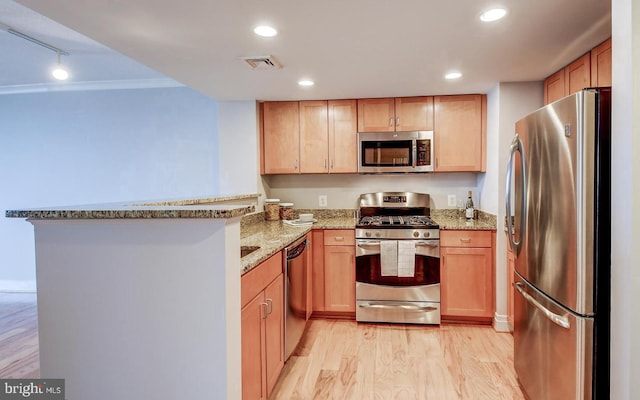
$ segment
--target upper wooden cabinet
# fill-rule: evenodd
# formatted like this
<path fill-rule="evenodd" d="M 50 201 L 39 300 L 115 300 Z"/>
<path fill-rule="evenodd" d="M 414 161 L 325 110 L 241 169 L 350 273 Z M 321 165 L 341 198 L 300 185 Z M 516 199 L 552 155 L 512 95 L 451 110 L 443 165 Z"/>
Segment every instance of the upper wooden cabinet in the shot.
<path fill-rule="evenodd" d="M 590 53 L 587 53 L 564 68 L 565 74 L 565 95 L 569 95 L 591 86 L 591 58 Z"/>
<path fill-rule="evenodd" d="M 324 173 L 328 172 L 328 151 L 329 147 L 328 132 L 328 108 L 327 101 L 299 101 L 300 139 L 300 173 Z"/>
<path fill-rule="evenodd" d="M 300 137 L 299 102 L 266 102 L 262 104 L 262 138 L 263 170 L 265 174 L 284 174 L 299 173 L 299 159 L 300 149 L 299 145 Z"/>
<path fill-rule="evenodd" d="M 563 68 L 544 80 L 544 103 L 545 105 L 588 87 L 592 87 L 611 86 L 611 70 L 612 66 L 611 51 L 611 39 L 609 39 Z"/>
<path fill-rule="evenodd" d="M 386 98 L 366 99 L 360 99 L 357 101 L 358 107 L 358 131 L 363 132 L 385 132 L 400 131 L 433 130 L 433 97 L 429 96 L 425 97 Z"/>
<path fill-rule="evenodd" d="M 262 133 L 262 170 L 264 174 L 332 173 L 357 173 L 357 113 L 355 100 L 340 100 L 336 101 L 265 102 L 261 107 Z"/>
<path fill-rule="evenodd" d="M 434 101 L 434 135 L 435 157 L 435 171 L 445 172 L 462 171 L 484 171 L 486 162 L 486 95 L 458 95 L 456 96 L 435 96 Z"/>
<path fill-rule="evenodd" d="M 612 85 L 612 43 L 610 38 L 593 49 L 591 51 L 591 86 L 598 87 L 607 87 Z"/>
<path fill-rule="evenodd" d="M 334 100 L 328 102 L 328 129 L 329 151 L 329 173 L 357 173 L 357 104 L 356 100 Z"/>

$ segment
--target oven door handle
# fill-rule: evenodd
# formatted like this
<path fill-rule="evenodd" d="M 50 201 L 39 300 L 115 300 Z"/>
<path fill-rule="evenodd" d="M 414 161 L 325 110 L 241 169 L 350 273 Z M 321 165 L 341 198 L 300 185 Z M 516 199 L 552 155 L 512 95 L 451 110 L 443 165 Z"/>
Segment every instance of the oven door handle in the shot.
<path fill-rule="evenodd" d="M 377 241 L 357 241 L 356 244 L 359 247 L 380 247 L 380 242 L 379 240 Z"/>
<path fill-rule="evenodd" d="M 417 241 L 419 242 L 415 242 L 415 245 L 418 246 L 423 246 L 428 247 L 435 248 L 439 247 L 439 243 L 429 242 Z"/>
<path fill-rule="evenodd" d="M 363 308 L 386 309 L 402 309 L 412 311 L 424 311 L 428 312 L 433 311 L 437 311 L 439 308 L 432 306 L 417 306 L 413 304 L 408 303 L 404 303 L 386 302 L 384 303 L 372 302 L 367 303 L 359 304 L 359 307 Z"/>

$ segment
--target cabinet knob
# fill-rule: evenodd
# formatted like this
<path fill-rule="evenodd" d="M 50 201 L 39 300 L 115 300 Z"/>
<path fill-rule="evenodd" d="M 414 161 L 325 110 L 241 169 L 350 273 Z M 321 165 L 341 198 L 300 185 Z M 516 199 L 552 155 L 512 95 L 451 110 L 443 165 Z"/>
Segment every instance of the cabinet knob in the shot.
<path fill-rule="evenodd" d="M 400 125 L 400 117 L 397 117 L 396 120 L 396 126 L 399 127 Z"/>
<path fill-rule="evenodd" d="M 266 319 L 267 318 L 269 313 L 268 312 L 268 304 L 266 303 L 260 303 L 261 309 L 261 317 L 262 319 Z"/>
<path fill-rule="evenodd" d="M 393 127 L 393 118 L 390 118 L 389 123 L 389 127 Z"/>
<path fill-rule="evenodd" d="M 469 243 L 471 242 L 471 238 L 460 238 L 460 241 L 463 243 Z"/>
<path fill-rule="evenodd" d="M 336 236 L 334 239 L 336 241 L 344 241 L 344 237 L 340 236 Z"/>

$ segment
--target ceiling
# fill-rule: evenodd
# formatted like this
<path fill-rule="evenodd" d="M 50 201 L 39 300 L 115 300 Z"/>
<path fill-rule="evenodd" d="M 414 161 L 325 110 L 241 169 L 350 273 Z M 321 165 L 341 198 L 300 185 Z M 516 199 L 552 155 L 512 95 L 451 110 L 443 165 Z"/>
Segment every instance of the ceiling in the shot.
<path fill-rule="evenodd" d="M 603 0 L 454 0 L 326 0 L 322 1 L 278 0 L 189 0 L 180 2 L 165 0 L 17 0 L 0 0 L 0 22 L 71 53 L 62 59 L 73 71 L 72 82 L 159 79 L 168 77 L 218 100 L 288 100 L 381 97 L 467 93 L 486 93 L 498 82 L 542 80 L 611 35 L 611 2 Z M 45 63 L 55 64 L 55 53 L 0 31 L 0 47 L 5 53 L 0 60 L 0 79 L 0 86 L 51 84 L 51 80 L 41 66 Z M 274 70 L 251 70 L 241 57 L 273 55 L 284 67 Z M 480 12 L 497 4 L 508 9 L 507 17 L 491 24 L 479 21 Z M 272 39 L 253 35 L 252 28 L 264 22 L 276 27 L 280 34 Z M 461 79 L 447 82 L 442 75 L 454 69 L 464 73 Z M 315 80 L 315 87 L 303 88 L 296 84 L 301 77 Z"/>

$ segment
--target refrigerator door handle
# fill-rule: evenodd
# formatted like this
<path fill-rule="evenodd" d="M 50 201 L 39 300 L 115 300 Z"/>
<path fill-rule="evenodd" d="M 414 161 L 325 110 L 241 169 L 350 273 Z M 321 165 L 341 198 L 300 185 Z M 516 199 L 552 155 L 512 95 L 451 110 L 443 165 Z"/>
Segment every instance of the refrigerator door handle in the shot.
<path fill-rule="evenodd" d="M 556 314 L 550 311 L 537 301 L 523 289 L 524 285 L 520 282 L 514 282 L 513 285 L 517 290 L 523 297 L 528 302 L 535 307 L 540 311 L 551 321 L 557 325 L 565 329 L 570 329 L 570 325 L 569 321 L 567 317 Z"/>
<path fill-rule="evenodd" d="M 506 192 L 505 197 L 507 228 L 507 235 L 509 239 L 509 245 L 511 250 L 515 252 L 516 256 L 518 255 L 522 244 L 526 226 L 526 196 L 527 192 L 526 183 L 526 169 L 522 142 L 517 132 L 511 144 L 507 166 L 506 181 Z M 520 158 L 522 178 L 522 192 L 520 208 L 521 214 L 519 230 L 520 237 L 517 242 L 514 238 L 515 233 L 511 211 L 511 188 L 513 169 L 513 159 L 516 152 L 520 152 Z"/>

